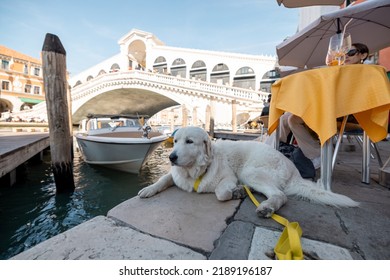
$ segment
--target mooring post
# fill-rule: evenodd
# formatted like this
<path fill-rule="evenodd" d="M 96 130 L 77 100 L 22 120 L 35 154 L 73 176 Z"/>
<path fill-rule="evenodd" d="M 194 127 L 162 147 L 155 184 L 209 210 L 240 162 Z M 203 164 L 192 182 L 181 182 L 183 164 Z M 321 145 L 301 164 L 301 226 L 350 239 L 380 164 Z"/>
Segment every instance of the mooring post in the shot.
<path fill-rule="evenodd" d="M 55 35 L 47 33 L 46 35 L 42 50 L 43 76 L 49 129 L 51 157 L 51 164 L 54 175 L 57 193 L 73 192 L 75 188 L 73 173 L 72 150 L 72 138 L 70 126 L 69 113 L 66 67 L 66 52 L 59 38 Z"/>
<path fill-rule="evenodd" d="M 209 125 L 210 123 L 209 132 L 210 137 L 214 138 L 214 134 L 215 118 L 215 110 L 216 103 L 214 98 L 212 98 L 210 102 L 210 118 Z"/>
<path fill-rule="evenodd" d="M 235 133 L 237 132 L 237 102 L 236 100 L 232 100 L 232 123 L 231 121 L 232 125 L 232 132 Z"/>
<path fill-rule="evenodd" d="M 184 103 L 182 106 L 182 127 L 186 127 L 188 123 L 188 112 L 186 107 Z"/>

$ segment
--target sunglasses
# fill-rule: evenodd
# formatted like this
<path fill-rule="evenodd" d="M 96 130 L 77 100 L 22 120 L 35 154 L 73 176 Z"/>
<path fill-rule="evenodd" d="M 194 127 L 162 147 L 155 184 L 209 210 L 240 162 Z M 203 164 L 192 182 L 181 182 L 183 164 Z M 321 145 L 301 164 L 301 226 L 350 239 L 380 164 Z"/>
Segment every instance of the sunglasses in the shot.
<path fill-rule="evenodd" d="M 350 57 L 354 56 L 358 53 L 360 52 L 356 49 L 352 49 L 350 50 L 345 54 Z"/>

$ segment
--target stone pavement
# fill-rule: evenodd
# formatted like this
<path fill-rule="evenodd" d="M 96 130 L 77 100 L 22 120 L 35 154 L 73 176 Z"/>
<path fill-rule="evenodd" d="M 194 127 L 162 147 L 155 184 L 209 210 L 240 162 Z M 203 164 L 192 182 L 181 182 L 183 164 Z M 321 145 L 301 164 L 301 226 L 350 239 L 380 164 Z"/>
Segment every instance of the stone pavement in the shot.
<path fill-rule="evenodd" d="M 273 249 L 284 227 L 272 220 L 256 217 L 255 207 L 249 199 L 221 202 L 217 201 L 214 194 L 205 194 L 187 193 L 175 188 L 171 188 L 153 197 L 146 199 L 132 198 L 111 209 L 106 216 L 99 216 L 41 243 L 11 259 L 91 259 L 116 260 L 129 259 L 148 260 L 194 259 L 199 260 L 212 259 L 216 260 L 233 259 L 241 260 L 252 259 L 274 259 Z M 361 147 L 355 143 L 355 151 L 341 151 L 334 171 L 332 191 L 344 194 L 361 203 L 360 208 L 335 208 L 313 204 L 293 198 L 277 213 L 292 222 L 297 221 L 303 230 L 302 243 L 305 259 L 316 259 L 339 260 L 343 259 L 366 260 L 390 260 L 390 189 L 378 184 L 379 165 L 376 159 L 371 159 L 371 184 L 361 183 Z M 390 142 L 385 141 L 378 143 L 383 162 L 390 156 Z M 257 199 L 261 202 L 265 198 L 256 193 Z"/>

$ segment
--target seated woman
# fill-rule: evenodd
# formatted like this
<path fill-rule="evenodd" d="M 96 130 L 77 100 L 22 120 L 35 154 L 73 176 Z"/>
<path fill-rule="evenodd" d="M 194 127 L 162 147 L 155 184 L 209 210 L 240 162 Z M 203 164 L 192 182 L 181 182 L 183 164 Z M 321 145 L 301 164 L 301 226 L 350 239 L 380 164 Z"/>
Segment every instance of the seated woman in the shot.
<path fill-rule="evenodd" d="M 292 132 L 298 145 L 302 151 L 304 155 L 312 161 L 315 168 L 318 169 L 320 166 L 321 160 L 321 156 L 320 143 L 318 137 L 309 129 L 301 118 L 286 111 L 280 118 L 279 126 L 280 136 L 279 141 L 286 142 L 288 135 Z M 369 53 L 368 47 L 366 45 L 359 43 L 354 43 L 351 48 L 348 52 L 346 56 L 345 64 L 363 64 L 368 57 Z M 266 141 L 267 144 L 274 145 L 276 140 L 275 137 L 275 133 L 273 133 Z"/>

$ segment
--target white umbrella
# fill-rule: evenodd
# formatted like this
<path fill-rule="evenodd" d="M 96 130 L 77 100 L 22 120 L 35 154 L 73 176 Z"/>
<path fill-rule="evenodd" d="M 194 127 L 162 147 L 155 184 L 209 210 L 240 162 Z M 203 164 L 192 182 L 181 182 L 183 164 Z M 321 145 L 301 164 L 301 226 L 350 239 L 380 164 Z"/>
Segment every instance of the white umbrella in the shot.
<path fill-rule="evenodd" d="M 367 0 L 365 2 L 347 7 L 320 17 L 305 28 L 280 44 L 276 48 L 279 61 L 279 65 L 284 65 L 300 67 L 302 68 L 306 66 L 309 68 L 317 66 L 324 65 L 330 37 L 346 28 L 346 32 L 351 33 L 352 43 L 362 43 L 367 45 L 371 53 L 390 46 L 390 0 Z"/>
<path fill-rule="evenodd" d="M 277 2 L 279 5 L 279 7 L 282 3 L 285 7 L 290 8 L 292 8 L 303 7 L 321 5 L 328 5 L 339 6 L 344 3 L 345 0 L 277 0 Z"/>

